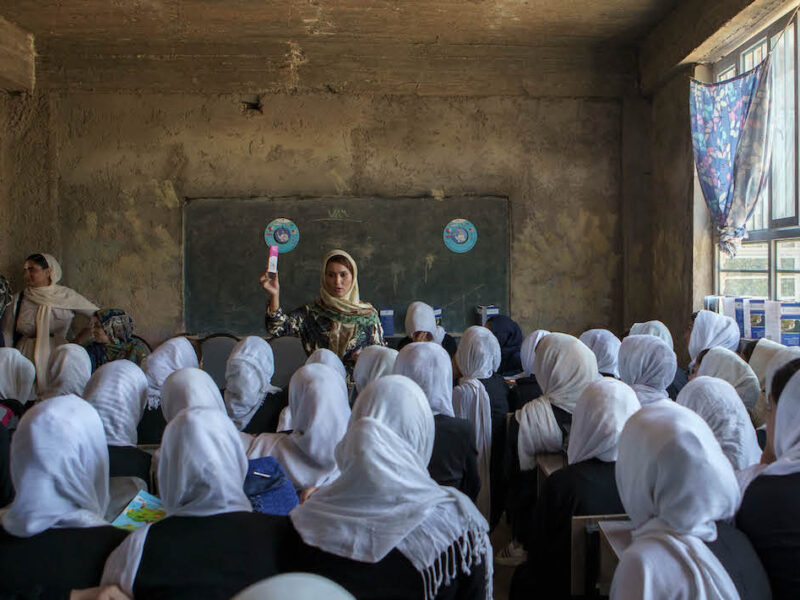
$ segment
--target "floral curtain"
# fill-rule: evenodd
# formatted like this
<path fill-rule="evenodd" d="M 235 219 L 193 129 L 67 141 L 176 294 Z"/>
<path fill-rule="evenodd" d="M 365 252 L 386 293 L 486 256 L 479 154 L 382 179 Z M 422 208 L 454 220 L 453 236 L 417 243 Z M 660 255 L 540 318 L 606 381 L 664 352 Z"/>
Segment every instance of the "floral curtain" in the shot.
<path fill-rule="evenodd" d="M 753 211 L 767 180 L 771 156 L 771 121 L 772 109 L 770 76 L 772 71 L 769 56 L 760 65 L 736 78 L 715 84 L 707 84 L 692 79 L 690 91 L 691 126 L 696 168 L 704 198 L 719 236 L 719 249 L 734 258 L 747 234 L 745 224 Z"/>

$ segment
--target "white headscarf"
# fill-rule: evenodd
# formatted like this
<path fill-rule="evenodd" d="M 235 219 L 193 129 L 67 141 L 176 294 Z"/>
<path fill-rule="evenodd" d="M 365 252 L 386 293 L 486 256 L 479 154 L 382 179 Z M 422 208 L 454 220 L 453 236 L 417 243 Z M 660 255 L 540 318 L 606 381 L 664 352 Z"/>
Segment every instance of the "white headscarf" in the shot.
<path fill-rule="evenodd" d="M 660 338 L 650 335 L 630 335 L 623 340 L 620 350 L 619 359 L 621 379 L 633 388 L 641 404 L 645 405 L 668 397 L 666 389 L 674 380 L 677 368 L 677 359 L 673 350 Z"/>
<path fill-rule="evenodd" d="M 186 408 L 207 408 L 216 409 L 227 415 L 224 402 L 218 387 L 209 374 L 197 368 L 184 368 L 176 371 L 169 376 L 163 384 L 161 400 L 161 408 L 165 419 L 168 423 Z"/>
<path fill-rule="evenodd" d="M 94 408 L 77 396 L 69 395 L 52 398 L 37 404 L 25 413 L 19 424 L 11 443 L 10 464 L 11 478 L 17 495 L 2 519 L 4 530 L 17 537 L 30 537 L 51 528 L 77 528 L 107 525 L 104 516 L 109 500 L 109 459 L 102 422 Z"/>
<path fill-rule="evenodd" d="M 731 463 L 735 471 L 739 471 L 759 462 L 761 457 L 761 450 L 758 445 L 756 434 L 746 410 L 734 388 L 730 383 L 720 378 L 705 376 L 698 376 L 684 387 L 678 395 L 676 402 L 692 410 L 702 417 L 712 430 L 724 453 Z"/>
<path fill-rule="evenodd" d="M 696 376 L 706 376 L 719 378 L 732 385 L 748 410 L 753 410 L 759 399 L 761 391 L 758 378 L 748 364 L 736 353 L 721 347 L 714 347 L 709 350 L 703 358 Z"/>
<path fill-rule="evenodd" d="M 338 475 L 334 454 L 334 449 L 345 434 L 350 416 L 347 389 L 343 379 L 331 368 L 322 364 L 310 364 L 298 369 L 291 378 L 289 386 L 289 404 L 293 417 L 293 430 L 291 434 L 261 434 L 254 438 L 247 453 L 249 458 L 272 456 L 280 463 L 289 478 L 298 490 L 327 484 Z"/>
<path fill-rule="evenodd" d="M 492 560 L 487 523 L 467 497 L 453 488 L 440 486 L 430 478 L 427 468 L 433 449 L 434 423 L 424 392 L 407 377 L 392 375 L 374 381 L 359 395 L 346 436 L 335 450 L 341 474 L 336 481 L 316 493 L 290 513 L 290 518 L 305 543 L 335 555 L 374 564 L 396 548 L 407 558 L 422 576 L 426 600 L 433 600 L 441 586 L 450 583 L 460 570 L 466 573 L 483 560 L 486 567 L 486 599 L 491 598 Z"/>
<path fill-rule="evenodd" d="M 14 399 L 20 401 L 23 405 L 31 397 L 36 374 L 34 364 L 15 348 L 3 347 L 0 351 L 0 399 Z"/>
<path fill-rule="evenodd" d="M 357 390 L 363 390 L 372 381 L 381 377 L 392 373 L 398 353 L 396 350 L 384 346 L 376 345 L 370 345 L 363 349 L 360 353 L 353 371 L 353 378 Z"/>
<path fill-rule="evenodd" d="M 800 358 L 800 347 L 785 347 L 774 354 L 770 361 L 768 362 L 765 375 L 765 393 L 767 397 L 771 394 L 772 385 L 772 381 L 776 372 L 786 364 L 797 358 Z"/>
<path fill-rule="evenodd" d="M 97 411 L 102 421 L 108 446 L 137 446 L 137 427 L 142 417 L 146 403 L 147 379 L 142 370 L 130 360 L 115 360 L 99 367 L 91 377 L 86 387 L 84 397 Z"/>
<path fill-rule="evenodd" d="M 177 337 L 166 341 L 155 349 L 145 360 L 142 367 L 148 380 L 148 408 L 153 409 L 160 407 L 161 397 L 161 389 L 166 379 L 175 371 L 184 368 L 199 368 L 197 355 L 191 343 L 184 337 Z"/>
<path fill-rule="evenodd" d="M 490 506 L 490 467 L 492 435 L 491 424 L 491 403 L 489 395 L 480 379 L 489 378 L 499 367 L 501 360 L 501 352 L 498 340 L 490 330 L 484 327 L 472 326 L 464 332 L 455 355 L 455 360 L 461 373 L 459 383 L 452 392 L 454 416 L 470 421 L 474 428 L 476 445 L 478 452 L 478 468 L 481 484 L 476 504 L 484 515 L 488 515 Z"/>
<path fill-rule="evenodd" d="M 568 463 L 573 464 L 595 458 L 605 462 L 613 462 L 617 460 L 619 435 L 628 418 L 638 410 L 641 406 L 633 390 L 626 384 L 610 378 L 604 378 L 588 385 L 579 398 L 574 409 L 568 447 Z"/>
<path fill-rule="evenodd" d="M 239 433 L 226 415 L 215 409 L 191 408 L 182 411 L 171 420 L 164 432 L 158 469 L 159 490 L 167 516 L 202 517 L 233 512 L 252 512 L 252 505 L 243 490 L 248 464 L 239 440 Z M 106 562 L 101 585 L 117 584 L 128 596 L 133 597 L 133 586 L 139 567 L 147 535 L 152 524 L 148 524 L 132 533 L 111 553 Z"/>
<path fill-rule="evenodd" d="M 450 358 L 446 351 L 440 346 L 424 342 L 410 343 L 402 349 L 397 358 L 394 368 L 394 373 L 408 377 L 420 386 L 427 396 L 429 404 L 434 415 L 442 414 L 450 417 L 454 416 L 453 404 L 452 367 Z"/>
<path fill-rule="evenodd" d="M 601 378 L 598 371 L 596 357 L 587 346 L 572 336 L 560 333 L 550 333 L 537 345 L 534 369 L 538 382 L 543 392 L 542 396 L 527 403 L 514 414 L 519 426 L 517 446 L 521 470 L 530 470 L 534 468 L 537 453 L 557 452 L 562 449 L 563 437 L 551 407 L 556 406 L 572 414 L 578 398 L 589 384 Z"/>
<path fill-rule="evenodd" d="M 305 365 L 316 364 L 322 364 L 331 368 L 336 372 L 346 381 L 347 375 L 346 370 L 340 358 L 335 353 L 328 349 L 321 348 L 314 351 L 306 360 Z"/>
<path fill-rule="evenodd" d="M 437 326 L 434 335 L 434 342 L 440 345 L 443 343 L 446 333 L 445 329 L 441 326 Z"/>
<path fill-rule="evenodd" d="M 324 577 L 309 573 L 296 572 L 275 575 L 250 586 L 235 595 L 231 600 L 321 600 L 357 600 L 347 590 L 338 584 Z"/>
<path fill-rule="evenodd" d="M 433 308 L 424 302 L 416 301 L 410 304 L 406 312 L 405 321 L 405 332 L 408 337 L 413 337 L 414 333 L 418 331 L 422 331 L 430 333 L 435 339 L 437 328 L 435 316 Z"/>
<path fill-rule="evenodd" d="M 37 384 L 42 391 L 50 389 L 48 366 L 50 362 L 51 347 L 50 330 L 50 321 L 53 308 L 69 309 L 86 313 L 93 313 L 100 309 L 70 288 L 56 284 L 62 279 L 62 270 L 60 265 L 53 255 L 42 253 L 51 271 L 51 285 L 39 287 L 26 287 L 24 291 L 24 297 L 38 305 L 36 320 L 36 337 L 34 353 L 34 358 L 38 379 Z"/>
<path fill-rule="evenodd" d="M 704 542 L 715 540 L 717 535 L 715 521 L 733 518 L 741 497 L 733 470 L 707 424 L 694 412 L 667 400 L 645 406 L 629 419 L 620 437 L 616 476 L 620 497 L 633 526 L 633 544 L 623 553 L 613 579 L 611 596 L 614 600 L 631 598 L 654 600 L 663 598 L 730 599 L 739 597 L 730 576 Z M 658 568 L 659 577 L 648 571 Z"/>
<path fill-rule="evenodd" d="M 535 375 L 535 361 L 536 349 L 540 341 L 551 332 L 546 330 L 535 330 L 524 339 L 521 348 L 520 357 L 524 373 L 528 376 Z"/>
<path fill-rule="evenodd" d="M 735 352 L 737 351 L 740 338 L 739 328 L 735 320 L 726 316 L 706 310 L 701 310 L 696 316 L 690 337 L 688 348 L 692 364 L 697 360 L 697 356 L 705 349 L 720 346 Z"/>
<path fill-rule="evenodd" d="M 775 416 L 774 449 L 777 460 L 771 464 L 762 473 L 766 475 L 786 475 L 800 472 L 800 372 L 796 372 L 789 380 L 780 395 Z"/>
<path fill-rule="evenodd" d="M 281 391 L 276 387 L 271 385 L 270 381 L 274 372 L 274 359 L 271 346 L 262 338 L 255 336 L 248 336 L 237 343 L 228 358 L 226 366 L 226 384 L 224 399 L 228 414 L 238 429 L 243 430 L 261 406 L 267 394 Z"/>
<path fill-rule="evenodd" d="M 587 346 L 595 354 L 598 365 L 598 370 L 600 373 L 613 375 L 619 378 L 618 357 L 621 341 L 610 331 L 603 329 L 591 329 L 580 335 L 579 340 Z"/>
<path fill-rule="evenodd" d="M 56 396 L 73 394 L 82 397 L 86 386 L 92 374 L 91 360 L 87 352 L 82 346 L 75 344 L 64 344 L 55 348 L 50 355 L 48 369 L 47 386 L 43 388 L 42 400 Z"/>
<path fill-rule="evenodd" d="M 748 363 L 758 378 L 760 386 L 762 391 L 766 389 L 766 370 L 769 363 L 776 353 L 786 348 L 786 346 L 761 337 L 758 341 L 752 353 Z"/>
<path fill-rule="evenodd" d="M 652 335 L 660 338 L 665 341 L 670 348 L 674 350 L 674 343 L 669 329 L 660 321 L 655 320 L 639 323 L 635 323 L 630 330 L 629 335 Z"/>

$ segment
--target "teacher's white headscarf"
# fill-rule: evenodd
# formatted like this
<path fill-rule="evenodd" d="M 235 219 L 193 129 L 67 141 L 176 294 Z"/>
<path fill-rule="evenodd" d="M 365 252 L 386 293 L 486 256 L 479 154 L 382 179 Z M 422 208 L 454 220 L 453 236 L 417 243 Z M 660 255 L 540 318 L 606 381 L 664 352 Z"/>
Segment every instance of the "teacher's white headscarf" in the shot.
<path fill-rule="evenodd" d="M 97 411 L 103 423 L 108 446 L 137 446 L 137 427 L 143 415 L 146 404 L 147 379 L 142 370 L 133 362 L 126 360 L 116 360 L 100 366 L 91 377 L 85 391 L 84 397 Z"/>
<path fill-rule="evenodd" d="M 228 358 L 226 365 L 226 383 L 224 398 L 228 414 L 239 430 L 245 429 L 262 404 L 267 394 L 279 392 L 280 388 L 272 386 L 270 382 L 274 372 L 274 359 L 271 346 L 262 338 L 255 336 L 248 336 L 237 343 Z"/>
<path fill-rule="evenodd" d="M 429 404 L 434 415 L 442 414 L 453 418 L 454 414 L 452 397 L 453 393 L 452 380 L 452 365 L 449 355 L 441 346 L 424 342 L 410 343 L 402 349 L 397 358 L 394 368 L 394 373 L 408 377 L 420 386 L 426 394 Z"/>
<path fill-rule="evenodd" d="M 109 500 L 109 458 L 102 422 L 94 408 L 76 395 L 53 397 L 36 405 L 24 414 L 12 439 L 10 461 L 11 476 L 16 495 L 9 509 L 2 518 L 3 527 L 10 534 L 19 537 L 30 537 L 51 528 L 79 528 L 107 525 L 104 516 Z"/>
<path fill-rule="evenodd" d="M 448 585 L 460 572 L 467 573 L 482 561 L 486 569 L 485 600 L 492 598 L 492 558 L 487 523 L 468 498 L 453 488 L 438 486 L 426 470 L 433 450 L 434 431 L 433 416 L 423 391 L 407 377 L 392 375 L 373 381 L 358 397 L 346 436 L 336 449 L 336 459 L 342 475 L 330 485 L 321 489 L 290 513 L 290 518 L 305 543 L 336 555 L 367 563 L 377 563 L 396 547 L 411 563 L 423 579 L 426 600 L 432 600 L 443 585 Z"/>
<path fill-rule="evenodd" d="M 632 387 L 642 405 L 648 404 L 668 397 L 666 389 L 674 380 L 677 368 L 677 359 L 673 350 L 660 338 L 650 335 L 630 335 L 623 340 L 620 350 L 619 359 L 621 379 Z"/>
<path fill-rule="evenodd" d="M 629 419 L 620 437 L 616 476 L 620 497 L 633 526 L 633 542 L 622 555 L 614 575 L 610 596 L 612 600 L 659 600 L 665 598 L 690 598 L 700 600 L 739 598 L 738 593 L 728 573 L 704 542 L 715 540 L 717 536 L 716 521 L 733 518 L 741 497 L 732 466 L 706 423 L 694 412 L 665 399 L 645 406 Z"/>

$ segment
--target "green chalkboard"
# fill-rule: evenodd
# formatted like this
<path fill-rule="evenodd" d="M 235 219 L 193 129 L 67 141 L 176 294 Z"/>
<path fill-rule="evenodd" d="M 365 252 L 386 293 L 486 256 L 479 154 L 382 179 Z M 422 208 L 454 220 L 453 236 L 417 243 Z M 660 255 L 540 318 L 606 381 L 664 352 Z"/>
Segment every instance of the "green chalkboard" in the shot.
<path fill-rule="evenodd" d="M 394 309 L 395 334 L 402 334 L 405 311 L 409 303 L 418 299 L 443 309 L 443 325 L 449 332 L 460 332 L 475 322 L 475 305 L 496 303 L 504 313 L 508 311 L 509 287 L 509 206 L 507 198 L 484 196 L 432 198 L 326 197 L 308 198 L 188 199 L 184 208 L 184 311 L 187 330 L 194 333 L 230 332 L 236 334 L 263 334 L 267 296 L 257 281 L 266 264 L 269 249 L 264 240 L 265 227 L 276 218 L 289 218 L 299 227 L 299 242 L 293 251 L 280 254 L 281 306 L 287 311 L 318 298 L 322 257 L 329 249 L 342 248 L 349 252 L 358 263 L 361 298 L 379 309 Z M 443 236 L 444 225 L 457 218 L 470 220 L 479 232 L 474 248 L 467 253 L 454 253 L 445 246 Z"/>

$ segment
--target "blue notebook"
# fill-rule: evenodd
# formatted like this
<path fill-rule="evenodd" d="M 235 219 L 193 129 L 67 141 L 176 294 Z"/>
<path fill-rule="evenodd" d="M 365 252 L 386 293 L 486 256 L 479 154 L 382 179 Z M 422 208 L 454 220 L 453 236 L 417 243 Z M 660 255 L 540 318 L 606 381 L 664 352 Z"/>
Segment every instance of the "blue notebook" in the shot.
<path fill-rule="evenodd" d="M 251 502 L 254 511 L 266 514 L 286 516 L 298 504 L 299 500 L 292 483 L 288 478 L 279 463 L 272 457 L 264 457 L 257 459 L 249 460 L 248 470 L 244 485 L 244 490 Z"/>

